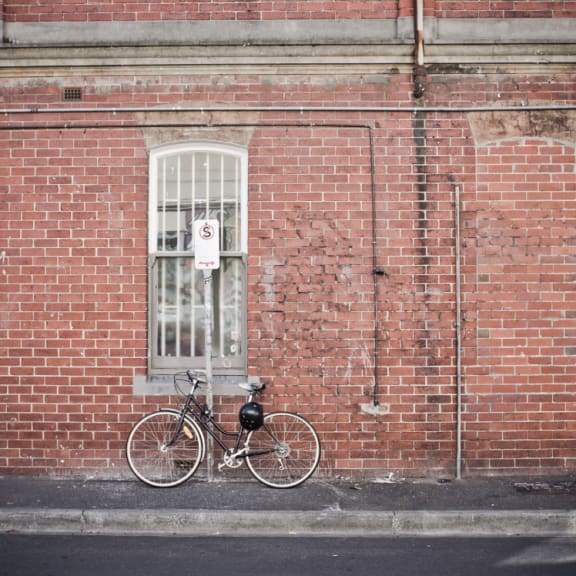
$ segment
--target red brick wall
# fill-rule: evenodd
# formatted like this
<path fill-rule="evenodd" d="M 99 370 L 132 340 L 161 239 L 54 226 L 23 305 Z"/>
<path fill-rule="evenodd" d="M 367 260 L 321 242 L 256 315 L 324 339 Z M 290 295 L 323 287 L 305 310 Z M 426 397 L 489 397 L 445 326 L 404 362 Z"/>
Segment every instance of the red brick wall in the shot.
<path fill-rule="evenodd" d="M 296 19 L 347 19 L 396 18 L 399 8 L 396 0 L 362 0 L 350 2 L 335 0 L 302 1 L 296 2 L 267 0 L 261 1 L 212 0 L 166 2 L 162 1 L 134 2 L 118 0 L 80 0 L 74 2 L 47 0 L 5 0 L 5 10 L 6 20 L 12 22 L 91 21 L 104 21 L 121 20 L 132 21 L 177 20 L 273 20 Z"/>
<path fill-rule="evenodd" d="M 48 0 L 4 0 L 4 13 L 6 22 L 112 21 L 116 20 L 135 21 L 178 20 L 273 20 L 296 19 L 385 19 L 412 15 L 414 0 L 362 0 L 347 2 L 336 0 L 301 1 L 295 2 L 268 0 L 259 1 L 201 0 L 196 2 L 164 1 L 133 2 L 118 0 L 79 0 L 75 2 Z M 425 0 L 425 15 L 449 18 L 563 18 L 576 16 L 576 7 L 573 2 L 560 2 L 552 0 L 504 0 L 496 2 L 437 0 Z"/>
<path fill-rule="evenodd" d="M 2 465 L 19 472 L 46 472 L 51 469 L 82 468 L 96 469 L 115 465 L 110 456 L 121 451 L 128 416 L 136 408 L 125 402 L 135 369 L 142 369 L 146 351 L 146 261 L 147 161 L 140 134 L 127 130 L 115 133 L 76 131 L 37 130 L 2 133 L 1 210 L 4 230 L 2 234 L 2 327 L 1 333 L 2 429 Z"/>
<path fill-rule="evenodd" d="M 249 367 L 269 384 L 266 406 L 296 408 L 309 415 L 320 431 L 325 449 L 321 473 L 359 476 L 452 474 L 455 456 L 455 188 L 462 194 L 464 469 L 469 474 L 570 470 L 574 465 L 576 342 L 574 319 L 575 161 L 569 113 L 554 112 L 483 115 L 459 113 L 321 113 L 249 114 L 255 126 L 249 144 L 250 247 L 249 272 Z M 1 122 L 34 123 L 35 130 L 2 131 L 0 178 L 0 283 L 1 324 L 0 329 L 0 468 L 3 473 L 88 473 L 126 475 L 122 447 L 129 427 L 139 415 L 166 400 L 132 396 L 132 377 L 146 374 L 147 356 L 147 139 L 142 129 L 47 129 L 49 123 L 120 121 L 125 117 L 102 114 L 4 117 Z M 309 84 L 306 77 L 262 84 L 257 77 L 238 76 L 222 90 L 207 77 L 194 77 L 195 98 L 271 104 L 293 100 L 309 106 L 410 101 L 411 76 L 397 75 L 384 82 L 356 84 L 353 77 Z M 118 91 L 118 77 L 109 88 L 115 102 L 181 102 L 190 96 L 188 77 L 173 78 Z M 369 126 L 374 136 L 376 197 L 376 263 L 387 275 L 378 277 L 378 414 L 369 413 L 374 392 L 374 303 Z M 61 88 L 52 81 L 22 91 L 14 83 L 1 90 L 5 103 L 29 106 L 48 101 L 54 107 Z M 516 101 L 519 86 L 534 87 L 534 77 L 474 82 L 480 100 Z M 451 96 L 469 104 L 470 80 L 450 77 Z M 556 99 L 568 101 L 573 93 L 574 76 L 557 77 Z M 97 87 L 84 89 L 88 102 L 105 104 L 110 96 L 100 80 Z M 440 99 L 449 77 L 430 75 L 428 91 Z M 174 115 L 185 123 L 202 120 L 202 115 Z M 226 398 L 222 409 L 233 415 L 238 405 Z"/>
<path fill-rule="evenodd" d="M 505 0 L 490 2 L 483 2 L 471 0 L 434 0 L 437 17 L 456 18 L 552 18 L 574 17 L 576 13 L 576 7 L 573 2 L 559 2 L 555 0 Z"/>
<path fill-rule="evenodd" d="M 365 420 L 359 413 L 358 405 L 369 391 L 373 372 L 372 345 L 374 333 L 371 236 L 370 231 L 371 192 L 369 134 L 366 129 L 345 127 L 346 120 L 341 128 L 271 128 L 257 130 L 249 154 L 257 160 L 252 164 L 250 198 L 250 317 L 251 364 L 259 366 L 263 375 L 275 384 L 271 387 L 278 406 L 308 412 L 323 433 L 326 464 L 339 469 L 356 468 L 366 455 L 374 453 L 375 438 L 371 435 L 355 437 Z"/>
<path fill-rule="evenodd" d="M 477 149 L 477 190 L 470 198 L 475 220 L 475 286 L 467 299 L 475 317 L 475 349 L 479 370 L 467 380 L 466 446 L 468 466 L 473 469 L 512 470 L 540 466 L 552 469 L 570 468 L 576 446 L 574 439 L 576 402 L 574 376 L 576 362 L 574 308 L 576 301 L 573 288 L 576 270 L 574 254 L 574 233 L 576 221 L 575 148 L 557 140 L 527 136 L 488 142 Z"/>

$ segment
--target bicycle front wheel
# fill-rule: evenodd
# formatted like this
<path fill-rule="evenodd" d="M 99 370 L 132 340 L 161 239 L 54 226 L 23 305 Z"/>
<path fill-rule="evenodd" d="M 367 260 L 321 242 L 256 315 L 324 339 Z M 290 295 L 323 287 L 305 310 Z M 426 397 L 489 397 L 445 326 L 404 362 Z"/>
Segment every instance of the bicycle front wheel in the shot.
<path fill-rule="evenodd" d="M 143 482 L 154 487 L 173 487 L 183 483 L 195 473 L 203 458 L 203 438 L 197 424 L 187 417 L 176 437 L 181 415 L 176 411 L 158 411 L 145 416 L 134 425 L 127 440 L 126 453 L 128 464 L 133 473 Z"/>
<path fill-rule="evenodd" d="M 249 433 L 246 441 L 247 451 L 246 462 L 250 471 L 255 478 L 266 485 L 275 488 L 291 488 L 299 485 L 311 476 L 318 465 L 320 457 L 320 443 L 318 435 L 312 425 L 304 417 L 288 412 L 273 412 L 265 416 L 263 426 Z"/>

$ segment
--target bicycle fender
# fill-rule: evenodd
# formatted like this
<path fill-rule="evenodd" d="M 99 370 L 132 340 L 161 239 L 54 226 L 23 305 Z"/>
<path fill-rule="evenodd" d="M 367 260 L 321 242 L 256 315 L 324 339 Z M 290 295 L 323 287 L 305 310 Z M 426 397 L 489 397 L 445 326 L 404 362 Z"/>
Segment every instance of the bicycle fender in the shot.
<path fill-rule="evenodd" d="M 206 441 L 203 433 L 200 427 L 193 419 L 186 415 L 185 420 L 186 424 L 194 428 L 198 433 L 199 437 L 201 440 L 201 462 L 203 462 L 205 458 L 206 454 Z M 175 409 L 169 408 L 161 408 L 158 412 L 164 412 L 171 413 L 177 415 L 181 415 L 181 411 Z"/>

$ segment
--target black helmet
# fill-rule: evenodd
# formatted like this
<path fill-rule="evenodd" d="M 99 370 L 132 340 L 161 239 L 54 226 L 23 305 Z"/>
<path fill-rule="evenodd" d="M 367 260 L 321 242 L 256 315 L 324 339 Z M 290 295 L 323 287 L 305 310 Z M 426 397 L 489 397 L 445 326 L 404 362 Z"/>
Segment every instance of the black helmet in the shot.
<path fill-rule="evenodd" d="M 247 430 L 255 430 L 262 426 L 263 422 L 263 410 L 260 404 L 253 402 L 248 402 L 242 406 L 239 412 L 239 419 L 242 427 Z"/>

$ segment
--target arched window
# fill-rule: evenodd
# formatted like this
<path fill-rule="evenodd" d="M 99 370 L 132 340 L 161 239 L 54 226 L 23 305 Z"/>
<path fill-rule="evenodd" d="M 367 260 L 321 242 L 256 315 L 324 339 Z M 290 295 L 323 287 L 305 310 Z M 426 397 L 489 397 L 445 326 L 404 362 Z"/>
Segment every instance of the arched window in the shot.
<path fill-rule="evenodd" d="M 203 272 L 195 269 L 192 231 L 195 220 L 218 219 L 220 231 L 220 267 L 212 272 L 214 316 L 213 331 L 213 366 L 216 373 L 244 373 L 246 369 L 246 310 L 247 202 L 247 152 L 242 148 L 217 144 L 186 144 L 155 149 L 150 155 L 150 195 L 149 250 L 151 266 L 150 315 L 150 357 L 152 374 L 190 368 L 203 368 L 205 364 L 204 335 L 205 318 Z"/>

